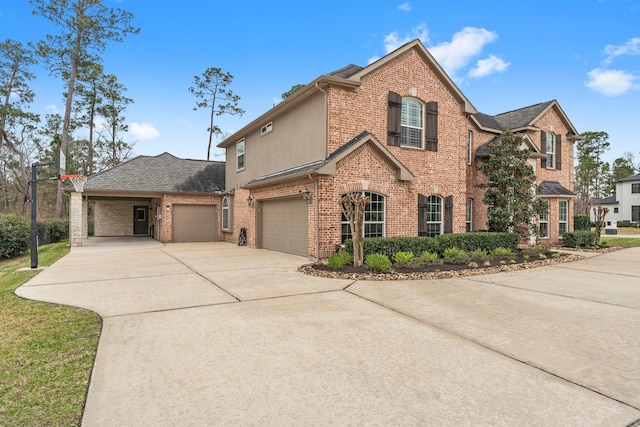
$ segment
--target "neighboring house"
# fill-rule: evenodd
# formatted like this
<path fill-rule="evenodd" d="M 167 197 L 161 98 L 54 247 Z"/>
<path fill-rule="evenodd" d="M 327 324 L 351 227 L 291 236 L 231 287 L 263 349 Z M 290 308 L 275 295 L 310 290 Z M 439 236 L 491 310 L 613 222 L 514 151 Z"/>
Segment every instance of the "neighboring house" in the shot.
<path fill-rule="evenodd" d="M 618 221 L 640 222 L 640 173 L 636 175 L 618 180 L 616 183 L 616 190 L 615 194 L 598 200 L 593 206 L 599 206 L 607 207 L 609 210 L 605 218 L 606 222 L 614 224 Z M 592 221 L 595 221 L 595 216 L 591 208 L 590 216 Z"/>
<path fill-rule="evenodd" d="M 90 201 L 94 224 L 93 233 L 95 237 L 114 236 L 150 236 L 163 242 L 212 241 L 223 239 L 219 218 L 221 207 L 221 190 L 224 190 L 225 174 L 224 162 L 182 159 L 166 153 L 155 156 L 140 156 L 109 169 L 91 176 L 86 181 L 83 193 L 71 192 L 72 188 L 67 187 L 72 199 L 70 210 L 72 245 L 82 245 L 81 238 L 87 238 L 87 218 Z M 80 199 L 82 208 L 80 212 Z"/>
<path fill-rule="evenodd" d="M 479 113 L 422 44 L 416 39 L 366 67 L 351 65 L 318 78 L 220 143 L 226 150 L 226 191 L 221 196 L 227 210 L 227 223 L 221 226 L 224 240 L 235 241 L 241 228 L 246 228 L 249 245 L 317 258 L 325 258 L 351 234 L 348 225 L 342 216 L 340 202 L 342 195 L 351 192 L 362 192 L 371 198 L 365 217 L 364 236 L 426 236 L 486 229 L 487 208 L 482 202 L 483 191 L 476 186 L 485 178 L 476 170 L 477 162 L 483 160 L 485 146 L 507 129 L 522 134 L 531 153 L 530 163 L 536 170 L 538 196 L 548 201 L 549 211 L 538 220 L 543 240 L 556 243 L 563 232 L 573 230 L 573 142 L 581 138 L 556 100 L 493 116 Z"/>

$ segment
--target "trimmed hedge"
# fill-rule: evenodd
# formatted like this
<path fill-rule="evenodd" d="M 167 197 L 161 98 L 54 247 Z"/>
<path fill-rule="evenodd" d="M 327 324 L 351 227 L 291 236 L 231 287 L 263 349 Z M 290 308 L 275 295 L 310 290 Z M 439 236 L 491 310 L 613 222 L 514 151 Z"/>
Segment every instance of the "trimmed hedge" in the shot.
<path fill-rule="evenodd" d="M 591 221 L 588 214 L 577 214 L 573 216 L 574 220 L 574 230 L 577 231 L 589 231 L 591 226 Z"/>
<path fill-rule="evenodd" d="M 29 248 L 30 238 L 30 225 L 27 219 L 21 216 L 14 214 L 0 214 L 0 259 L 8 258 L 12 258 L 23 253 Z"/>
<path fill-rule="evenodd" d="M 377 253 L 387 255 L 390 259 L 394 259 L 396 253 L 403 252 L 411 252 L 416 257 L 420 257 L 423 252 L 438 253 L 441 257 L 446 249 L 456 247 L 465 251 L 472 251 L 480 249 L 490 252 L 499 247 L 508 248 L 517 251 L 519 239 L 517 235 L 513 233 L 481 232 L 468 232 L 470 233 L 447 234 L 441 235 L 436 238 L 428 237 L 386 237 L 364 238 L 364 256 Z M 353 255 L 353 241 L 349 238 L 345 243 L 346 250 Z"/>
<path fill-rule="evenodd" d="M 56 243 L 64 240 L 68 240 L 69 234 L 69 219 L 54 219 L 45 220 L 37 224 L 38 234 L 38 245 L 42 245 L 52 243 Z"/>
<path fill-rule="evenodd" d="M 597 237 L 595 232 L 585 231 L 576 231 L 572 232 L 568 232 L 563 234 L 562 242 L 563 246 L 568 247 L 589 247 L 594 246 L 596 238 Z"/>

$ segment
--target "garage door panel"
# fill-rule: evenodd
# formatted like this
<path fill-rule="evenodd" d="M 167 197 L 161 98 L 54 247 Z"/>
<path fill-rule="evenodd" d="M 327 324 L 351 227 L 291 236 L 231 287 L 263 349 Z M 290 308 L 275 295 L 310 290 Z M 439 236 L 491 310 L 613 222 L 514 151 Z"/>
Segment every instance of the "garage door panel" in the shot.
<path fill-rule="evenodd" d="M 216 211 L 214 205 L 173 205 L 172 218 L 172 226 L 173 242 L 205 242 L 216 241 Z"/>
<path fill-rule="evenodd" d="M 299 198 L 263 202 L 262 209 L 262 245 L 265 249 L 269 249 L 304 256 L 308 256 L 307 217 L 307 212 L 308 206 L 305 201 Z"/>

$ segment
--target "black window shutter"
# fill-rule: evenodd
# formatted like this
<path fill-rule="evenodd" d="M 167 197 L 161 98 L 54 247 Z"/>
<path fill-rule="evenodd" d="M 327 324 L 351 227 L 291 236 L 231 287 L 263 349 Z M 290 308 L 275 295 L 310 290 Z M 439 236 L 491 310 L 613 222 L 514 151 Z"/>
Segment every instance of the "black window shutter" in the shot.
<path fill-rule="evenodd" d="M 555 151 L 556 163 L 555 167 L 557 170 L 561 170 L 562 160 L 562 138 L 561 134 L 557 134 L 556 137 Z"/>
<path fill-rule="evenodd" d="M 400 146 L 401 132 L 401 120 L 402 98 L 398 93 L 390 91 L 388 97 L 388 140 L 387 144 L 391 146 Z"/>
<path fill-rule="evenodd" d="M 445 197 L 444 216 L 444 233 L 453 233 L 453 195 Z"/>
<path fill-rule="evenodd" d="M 437 151 L 438 143 L 438 102 L 428 102 L 426 108 L 426 147 L 428 151 Z"/>
<path fill-rule="evenodd" d="M 418 198 L 418 235 L 423 236 L 427 234 L 426 222 L 425 213 L 427 201 L 427 197 L 419 193 Z"/>
<path fill-rule="evenodd" d="M 545 157 L 541 159 L 541 168 L 546 168 L 547 166 L 546 153 L 546 133 L 543 131 L 541 131 L 541 153 L 546 155 L 545 156 Z"/>

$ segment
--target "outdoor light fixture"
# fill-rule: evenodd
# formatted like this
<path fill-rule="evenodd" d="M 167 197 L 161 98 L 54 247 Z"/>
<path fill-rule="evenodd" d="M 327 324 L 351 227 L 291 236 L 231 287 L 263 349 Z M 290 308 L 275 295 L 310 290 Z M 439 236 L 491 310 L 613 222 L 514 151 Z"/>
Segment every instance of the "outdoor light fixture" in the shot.
<path fill-rule="evenodd" d="M 300 194 L 302 195 L 303 200 L 307 202 L 309 204 L 313 203 L 313 197 L 310 191 L 306 187 L 302 190 L 300 190 Z"/>
<path fill-rule="evenodd" d="M 170 205 L 166 205 L 166 210 L 169 211 L 170 209 Z"/>
<path fill-rule="evenodd" d="M 250 196 L 248 196 L 247 199 L 246 198 L 249 207 L 252 208 L 254 207 L 254 199 Z"/>

